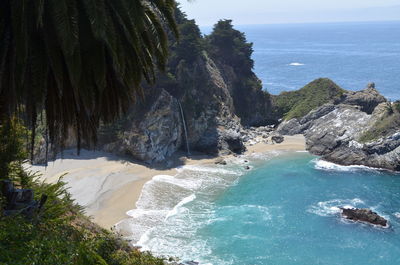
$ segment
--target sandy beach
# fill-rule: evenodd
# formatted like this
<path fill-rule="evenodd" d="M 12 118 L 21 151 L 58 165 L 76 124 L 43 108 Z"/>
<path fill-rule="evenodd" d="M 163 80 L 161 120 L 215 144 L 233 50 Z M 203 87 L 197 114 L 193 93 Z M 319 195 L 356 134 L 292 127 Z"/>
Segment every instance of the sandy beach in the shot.
<path fill-rule="evenodd" d="M 135 203 L 139 199 L 143 185 L 157 175 L 175 175 L 177 172 L 176 168 L 183 165 L 201 165 L 213 163 L 219 158 L 202 155 L 194 155 L 189 158 L 184 157 L 184 155 L 178 153 L 165 162 L 152 166 L 122 158 L 109 153 L 82 150 L 80 157 L 76 155 L 76 150 L 69 150 L 64 152 L 63 159 L 60 158 L 54 161 L 49 163 L 47 167 L 41 166 L 30 166 L 31 171 L 37 171 L 42 174 L 41 178 L 46 182 L 53 183 L 57 181 L 62 176 L 68 187 L 73 199 L 79 204 L 85 207 L 86 214 L 92 217 L 95 222 L 104 228 L 109 229 L 118 222 L 128 217 L 126 212 L 135 208 Z M 285 136 L 284 142 L 280 144 L 260 143 L 251 146 L 247 146 L 247 150 L 246 154 L 255 153 L 262 153 L 277 150 L 300 151 L 305 151 L 305 138 L 301 135 Z"/>

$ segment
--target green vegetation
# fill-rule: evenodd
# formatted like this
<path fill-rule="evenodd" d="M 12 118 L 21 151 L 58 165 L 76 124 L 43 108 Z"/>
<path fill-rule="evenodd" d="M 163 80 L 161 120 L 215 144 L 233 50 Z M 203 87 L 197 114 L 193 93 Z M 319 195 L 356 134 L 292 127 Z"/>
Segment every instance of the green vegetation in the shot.
<path fill-rule="evenodd" d="M 35 128 L 38 114 L 45 110 L 47 125 L 51 142 L 62 147 L 69 129 L 74 128 L 78 139 L 78 150 L 81 137 L 88 143 L 95 141 L 100 121 L 111 122 L 127 110 L 135 98 L 142 95 L 143 91 L 141 85 L 143 81 L 152 82 L 155 77 L 156 69 L 164 69 L 167 60 L 168 48 L 167 28 L 172 31 L 174 36 L 178 36 L 174 15 L 175 0 L 158 1 L 154 0 L 133 1 L 127 0 L 100 1 L 86 0 L 15 1 L 4 0 L 0 2 L 0 111 L 1 119 L 6 119 L 16 113 L 23 113 L 30 125 L 30 130 Z M 31 137 L 35 138 L 34 129 Z"/>
<path fill-rule="evenodd" d="M 3 178 L 18 181 L 22 186 L 26 186 L 28 181 L 27 180 L 26 174 L 23 169 L 22 166 L 23 161 L 27 158 L 27 149 L 25 143 L 25 138 L 28 133 L 25 127 L 21 125 L 20 121 L 17 118 L 13 117 L 6 122 L 2 125 L 0 125 L 0 180 Z"/>
<path fill-rule="evenodd" d="M 395 103 L 394 101 L 393 108 L 393 109 L 397 111 L 398 112 L 400 112 L 400 101 L 396 101 Z"/>
<path fill-rule="evenodd" d="M 38 181 L 37 176 L 23 171 L 23 164 L 27 156 L 25 142 L 26 130 L 15 117 L 8 122 L 0 126 L 0 156 L 0 180 L 12 180 L 15 186 L 34 190 L 35 200 L 39 200 L 42 194 L 46 194 L 48 198 L 44 208 L 39 212 L 35 212 L 32 219 L 18 213 L 11 216 L 5 216 L 3 210 L 6 203 L 0 188 L 0 264 L 24 265 L 29 264 L 52 265 L 56 264 L 87 265 L 95 264 L 100 265 L 163 265 L 163 260 L 152 256 L 148 253 L 142 253 L 131 247 L 117 236 L 97 226 L 84 216 L 81 208 L 73 202 L 61 179 L 55 184 L 48 184 Z"/>
<path fill-rule="evenodd" d="M 179 8 L 175 8 L 175 18 L 178 25 L 178 29 L 180 37 L 178 42 L 174 37 L 170 38 L 170 56 L 168 61 L 168 65 L 170 69 L 175 69 L 181 60 L 185 60 L 186 63 L 192 64 L 201 54 L 204 49 L 204 42 L 199 28 L 196 24 L 194 20 L 188 20 L 185 13 L 183 13 Z"/>
<path fill-rule="evenodd" d="M 283 92 L 277 96 L 273 96 L 274 105 L 277 116 L 282 117 L 287 120 L 294 118 L 300 118 L 304 116 L 314 109 L 326 103 L 334 101 L 338 99 L 343 95 L 345 91 L 329 79 L 325 78 L 322 78 L 315 80 L 299 90 L 288 92 Z"/>
<path fill-rule="evenodd" d="M 141 253 L 137 250 L 131 248 L 123 241 L 114 235 L 106 231 L 99 228 L 73 209 L 67 210 L 70 206 L 70 202 L 64 199 L 56 199 L 47 203 L 53 204 L 53 208 L 45 210 L 44 215 L 37 219 L 30 221 L 21 216 L 3 217 L 0 220 L 0 264 L 11 264 L 15 265 L 38 264 L 44 265 L 65 264 L 91 265 L 124 264 L 163 265 L 163 260 L 153 257 L 148 253 Z M 42 187 L 42 192 L 57 194 L 62 192 L 59 188 L 61 184 L 56 186 Z"/>
<path fill-rule="evenodd" d="M 394 103 L 388 103 L 386 110 L 386 112 L 381 119 L 377 120 L 373 127 L 362 134 L 359 140 L 360 142 L 364 143 L 376 140 L 383 137 L 387 136 L 396 132 L 400 125 L 400 102 L 396 102 Z"/>
<path fill-rule="evenodd" d="M 251 72 L 255 62 L 251 59 L 251 55 L 253 51 L 253 43 L 247 43 L 247 41 L 244 33 L 234 29 L 232 24 L 232 20 L 221 20 L 216 24 L 214 26 L 213 31 L 210 35 L 205 38 L 208 44 L 207 49 L 212 58 L 218 58 L 218 60 L 225 64 L 231 65 L 233 67 L 237 69 L 243 74 L 247 75 L 253 73 Z"/>
<path fill-rule="evenodd" d="M 52 265 L 56 264 L 143 265 L 163 264 L 163 260 L 132 248 L 117 236 L 97 226 L 84 216 L 81 208 L 73 202 L 61 179 L 55 184 L 41 183 L 34 174 L 26 173 L 22 167 L 27 158 L 27 149 L 33 149 L 36 137 L 38 116 L 44 113 L 45 126 L 38 131 L 48 132 L 51 143 L 62 148 L 69 129 L 73 128 L 76 132 L 78 149 L 82 138 L 88 144 L 96 141 L 99 124 L 112 122 L 128 109 L 136 98 L 143 95 L 142 83 L 153 83 L 157 70 L 164 70 L 167 62 L 168 48 L 168 32 L 175 38 L 179 35 L 175 20 L 174 11 L 176 4 L 174 0 L 157 1 L 153 0 L 134 1 L 126 0 L 101 1 L 85 0 L 16 1 L 5 0 L 0 2 L 0 180 L 11 180 L 17 188 L 33 189 L 36 201 L 45 193 L 48 197 L 44 207 L 30 217 L 17 213 L 6 217 L 4 210 L 7 202 L 0 189 L 0 264 L 15 265 L 29 264 Z M 23 123 L 28 125 L 29 130 L 23 126 L 17 117 L 23 118 Z"/>

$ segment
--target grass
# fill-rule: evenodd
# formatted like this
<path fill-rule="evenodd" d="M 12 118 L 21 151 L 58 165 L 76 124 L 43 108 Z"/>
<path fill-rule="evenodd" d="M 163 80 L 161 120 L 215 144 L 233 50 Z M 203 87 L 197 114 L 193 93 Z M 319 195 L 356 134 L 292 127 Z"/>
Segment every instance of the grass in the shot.
<path fill-rule="evenodd" d="M 346 91 L 341 88 L 328 78 L 321 78 L 316 80 L 315 80 L 299 90 L 288 92 L 283 92 L 277 96 L 273 96 L 274 108 L 278 117 L 283 117 L 286 121 L 295 118 L 301 118 L 307 114 L 312 110 L 325 104 L 339 99 Z"/>
<path fill-rule="evenodd" d="M 362 134 L 359 140 L 361 143 L 365 143 L 373 141 L 383 137 L 388 136 L 396 132 L 400 126 L 400 102 L 396 102 L 389 106 L 388 107 L 384 116 L 376 122 L 372 128 Z"/>

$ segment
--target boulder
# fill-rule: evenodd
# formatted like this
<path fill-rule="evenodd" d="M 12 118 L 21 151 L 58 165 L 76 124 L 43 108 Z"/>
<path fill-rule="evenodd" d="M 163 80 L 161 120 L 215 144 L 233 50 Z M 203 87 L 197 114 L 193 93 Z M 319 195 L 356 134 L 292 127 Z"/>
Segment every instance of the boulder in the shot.
<path fill-rule="evenodd" d="M 236 154 L 241 154 L 246 151 L 246 148 L 244 144 L 241 136 L 240 133 L 230 130 L 223 130 L 225 131 L 221 132 L 221 136 L 219 140 L 220 141 L 219 145 L 221 150 L 226 150 L 232 152 Z"/>
<path fill-rule="evenodd" d="M 366 223 L 380 226 L 385 227 L 387 227 L 388 223 L 386 219 L 374 212 L 369 209 L 361 209 L 353 208 L 351 209 L 341 208 L 342 212 L 341 214 L 343 218 L 354 221 L 357 221 Z"/>
<path fill-rule="evenodd" d="M 280 144 L 281 143 L 284 141 L 284 137 L 281 135 L 275 135 L 271 137 L 271 141 L 274 143 Z"/>
<path fill-rule="evenodd" d="M 227 165 L 227 164 L 226 160 L 222 158 L 218 158 L 215 162 L 215 164 L 220 165 Z"/>

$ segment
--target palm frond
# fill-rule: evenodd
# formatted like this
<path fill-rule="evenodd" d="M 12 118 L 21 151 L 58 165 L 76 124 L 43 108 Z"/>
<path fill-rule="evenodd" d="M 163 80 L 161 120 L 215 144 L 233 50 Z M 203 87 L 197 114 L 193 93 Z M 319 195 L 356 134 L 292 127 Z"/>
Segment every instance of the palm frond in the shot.
<path fill-rule="evenodd" d="M 0 6 L 0 111 L 5 114 L 2 119 L 6 119 L 20 110 L 25 113 L 33 131 L 36 125 L 37 112 L 46 111 L 46 120 L 50 138 L 53 144 L 62 148 L 66 139 L 72 128 L 78 137 L 78 148 L 81 137 L 87 144 L 96 140 L 96 132 L 100 122 L 111 122 L 127 111 L 133 100 L 143 94 L 142 81 L 153 82 L 156 68 L 163 69 L 168 55 L 166 31 L 168 27 L 178 37 L 177 27 L 174 18 L 174 9 L 176 5 L 175 0 L 38 0 L 34 1 L 24 0 L 2 0 Z"/>

